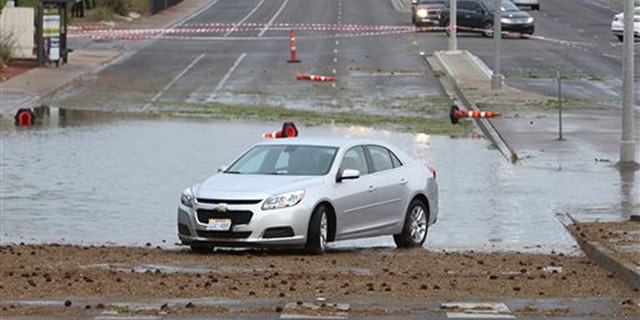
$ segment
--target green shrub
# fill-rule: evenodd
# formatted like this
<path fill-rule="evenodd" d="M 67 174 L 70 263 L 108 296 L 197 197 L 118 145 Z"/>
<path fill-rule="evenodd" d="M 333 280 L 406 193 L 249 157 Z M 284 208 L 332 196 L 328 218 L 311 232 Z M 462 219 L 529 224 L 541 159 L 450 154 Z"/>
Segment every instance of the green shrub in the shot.
<path fill-rule="evenodd" d="M 11 59 L 14 53 L 16 46 L 16 41 L 12 33 L 4 32 L 0 32 L 0 69 L 3 69 L 5 66 Z"/>
<path fill-rule="evenodd" d="M 111 9 L 112 12 L 118 15 L 120 15 L 124 16 L 128 15 L 130 8 L 130 1 L 126 0 L 98 0 L 97 3 L 97 7 L 105 7 Z"/>
<path fill-rule="evenodd" d="M 93 10 L 87 16 L 88 20 L 97 22 L 100 21 L 109 21 L 113 19 L 114 13 L 112 9 L 111 8 L 100 5 Z"/>

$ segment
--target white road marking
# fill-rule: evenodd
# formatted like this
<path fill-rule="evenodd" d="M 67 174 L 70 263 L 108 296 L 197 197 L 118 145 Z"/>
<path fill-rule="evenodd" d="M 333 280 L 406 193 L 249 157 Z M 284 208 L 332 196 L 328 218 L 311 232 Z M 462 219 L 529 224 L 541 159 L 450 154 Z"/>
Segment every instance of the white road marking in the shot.
<path fill-rule="evenodd" d="M 508 307 L 503 303 L 441 303 L 441 309 L 448 310 L 456 310 L 451 312 L 447 312 L 447 318 L 454 319 L 511 319 L 515 318 Z"/>
<path fill-rule="evenodd" d="M 207 54 L 203 53 L 199 56 L 193 61 L 181 72 L 177 75 L 159 92 L 151 99 L 151 102 L 155 102 L 171 87 L 181 78 L 199 61 Z"/>
<path fill-rule="evenodd" d="M 236 60 L 232 66 L 218 84 L 215 89 L 213 93 L 208 97 L 206 101 L 209 102 L 213 101 L 213 100 L 217 94 L 222 88 L 226 83 L 231 75 L 235 70 L 248 53 L 242 53 Z"/>
<path fill-rule="evenodd" d="M 269 28 L 273 23 L 275 20 L 284 9 L 286 5 L 288 2 L 288 0 L 285 0 L 282 4 L 278 10 L 259 34 L 258 37 L 262 37 L 262 36 Z"/>
<path fill-rule="evenodd" d="M 238 26 L 243 24 L 249 17 L 255 13 L 266 0 L 261 0 L 245 17 L 235 24 L 235 26 L 230 30 L 226 33 L 225 32 L 224 37 L 226 37 L 232 33 L 235 32 Z"/>

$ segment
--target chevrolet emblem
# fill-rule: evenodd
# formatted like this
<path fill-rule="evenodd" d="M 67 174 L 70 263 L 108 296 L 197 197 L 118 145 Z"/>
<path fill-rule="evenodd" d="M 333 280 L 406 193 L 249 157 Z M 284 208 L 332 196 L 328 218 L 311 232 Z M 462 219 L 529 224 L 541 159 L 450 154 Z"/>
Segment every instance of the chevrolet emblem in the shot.
<path fill-rule="evenodd" d="M 214 209 L 219 212 L 226 212 L 229 208 L 227 204 L 225 203 L 219 203 Z"/>

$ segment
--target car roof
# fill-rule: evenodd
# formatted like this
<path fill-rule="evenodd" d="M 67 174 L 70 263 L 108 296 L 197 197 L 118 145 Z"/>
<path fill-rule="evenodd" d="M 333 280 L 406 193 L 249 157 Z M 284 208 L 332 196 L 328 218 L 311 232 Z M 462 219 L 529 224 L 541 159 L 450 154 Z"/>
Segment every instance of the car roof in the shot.
<path fill-rule="evenodd" d="M 284 145 L 304 145 L 323 146 L 342 147 L 357 144 L 380 144 L 389 147 L 389 145 L 381 141 L 369 139 L 364 139 L 355 137 L 345 136 L 340 137 L 336 136 L 332 136 L 322 137 L 319 136 L 315 137 L 306 137 L 284 138 L 265 140 L 257 143 L 261 145 L 269 144 Z"/>

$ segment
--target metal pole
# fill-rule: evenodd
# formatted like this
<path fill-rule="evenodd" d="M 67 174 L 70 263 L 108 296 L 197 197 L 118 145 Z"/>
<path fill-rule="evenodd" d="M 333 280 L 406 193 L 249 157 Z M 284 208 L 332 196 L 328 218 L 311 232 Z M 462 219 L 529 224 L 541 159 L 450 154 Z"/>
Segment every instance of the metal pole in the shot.
<path fill-rule="evenodd" d="M 448 28 L 450 28 L 449 39 L 449 51 L 458 51 L 457 40 L 457 0 L 450 0 L 450 6 L 449 10 L 450 22 Z"/>
<path fill-rule="evenodd" d="M 626 0 L 624 9 L 623 58 L 623 101 L 622 124 L 622 132 L 620 152 L 620 161 L 622 165 L 630 165 L 635 163 L 635 144 L 633 135 L 634 129 L 634 117 L 633 113 L 634 101 L 634 34 L 633 30 L 634 26 L 634 0 Z"/>
<path fill-rule="evenodd" d="M 500 60 L 501 34 L 502 29 L 501 26 L 502 0 L 495 0 L 494 19 L 494 29 L 495 51 L 495 64 L 494 69 L 491 80 L 491 90 L 500 90 L 502 86 L 501 64 Z"/>
<path fill-rule="evenodd" d="M 563 140 L 562 118 L 562 96 L 561 75 L 559 69 L 557 72 L 558 86 L 558 95 L 559 115 L 559 140 Z"/>

